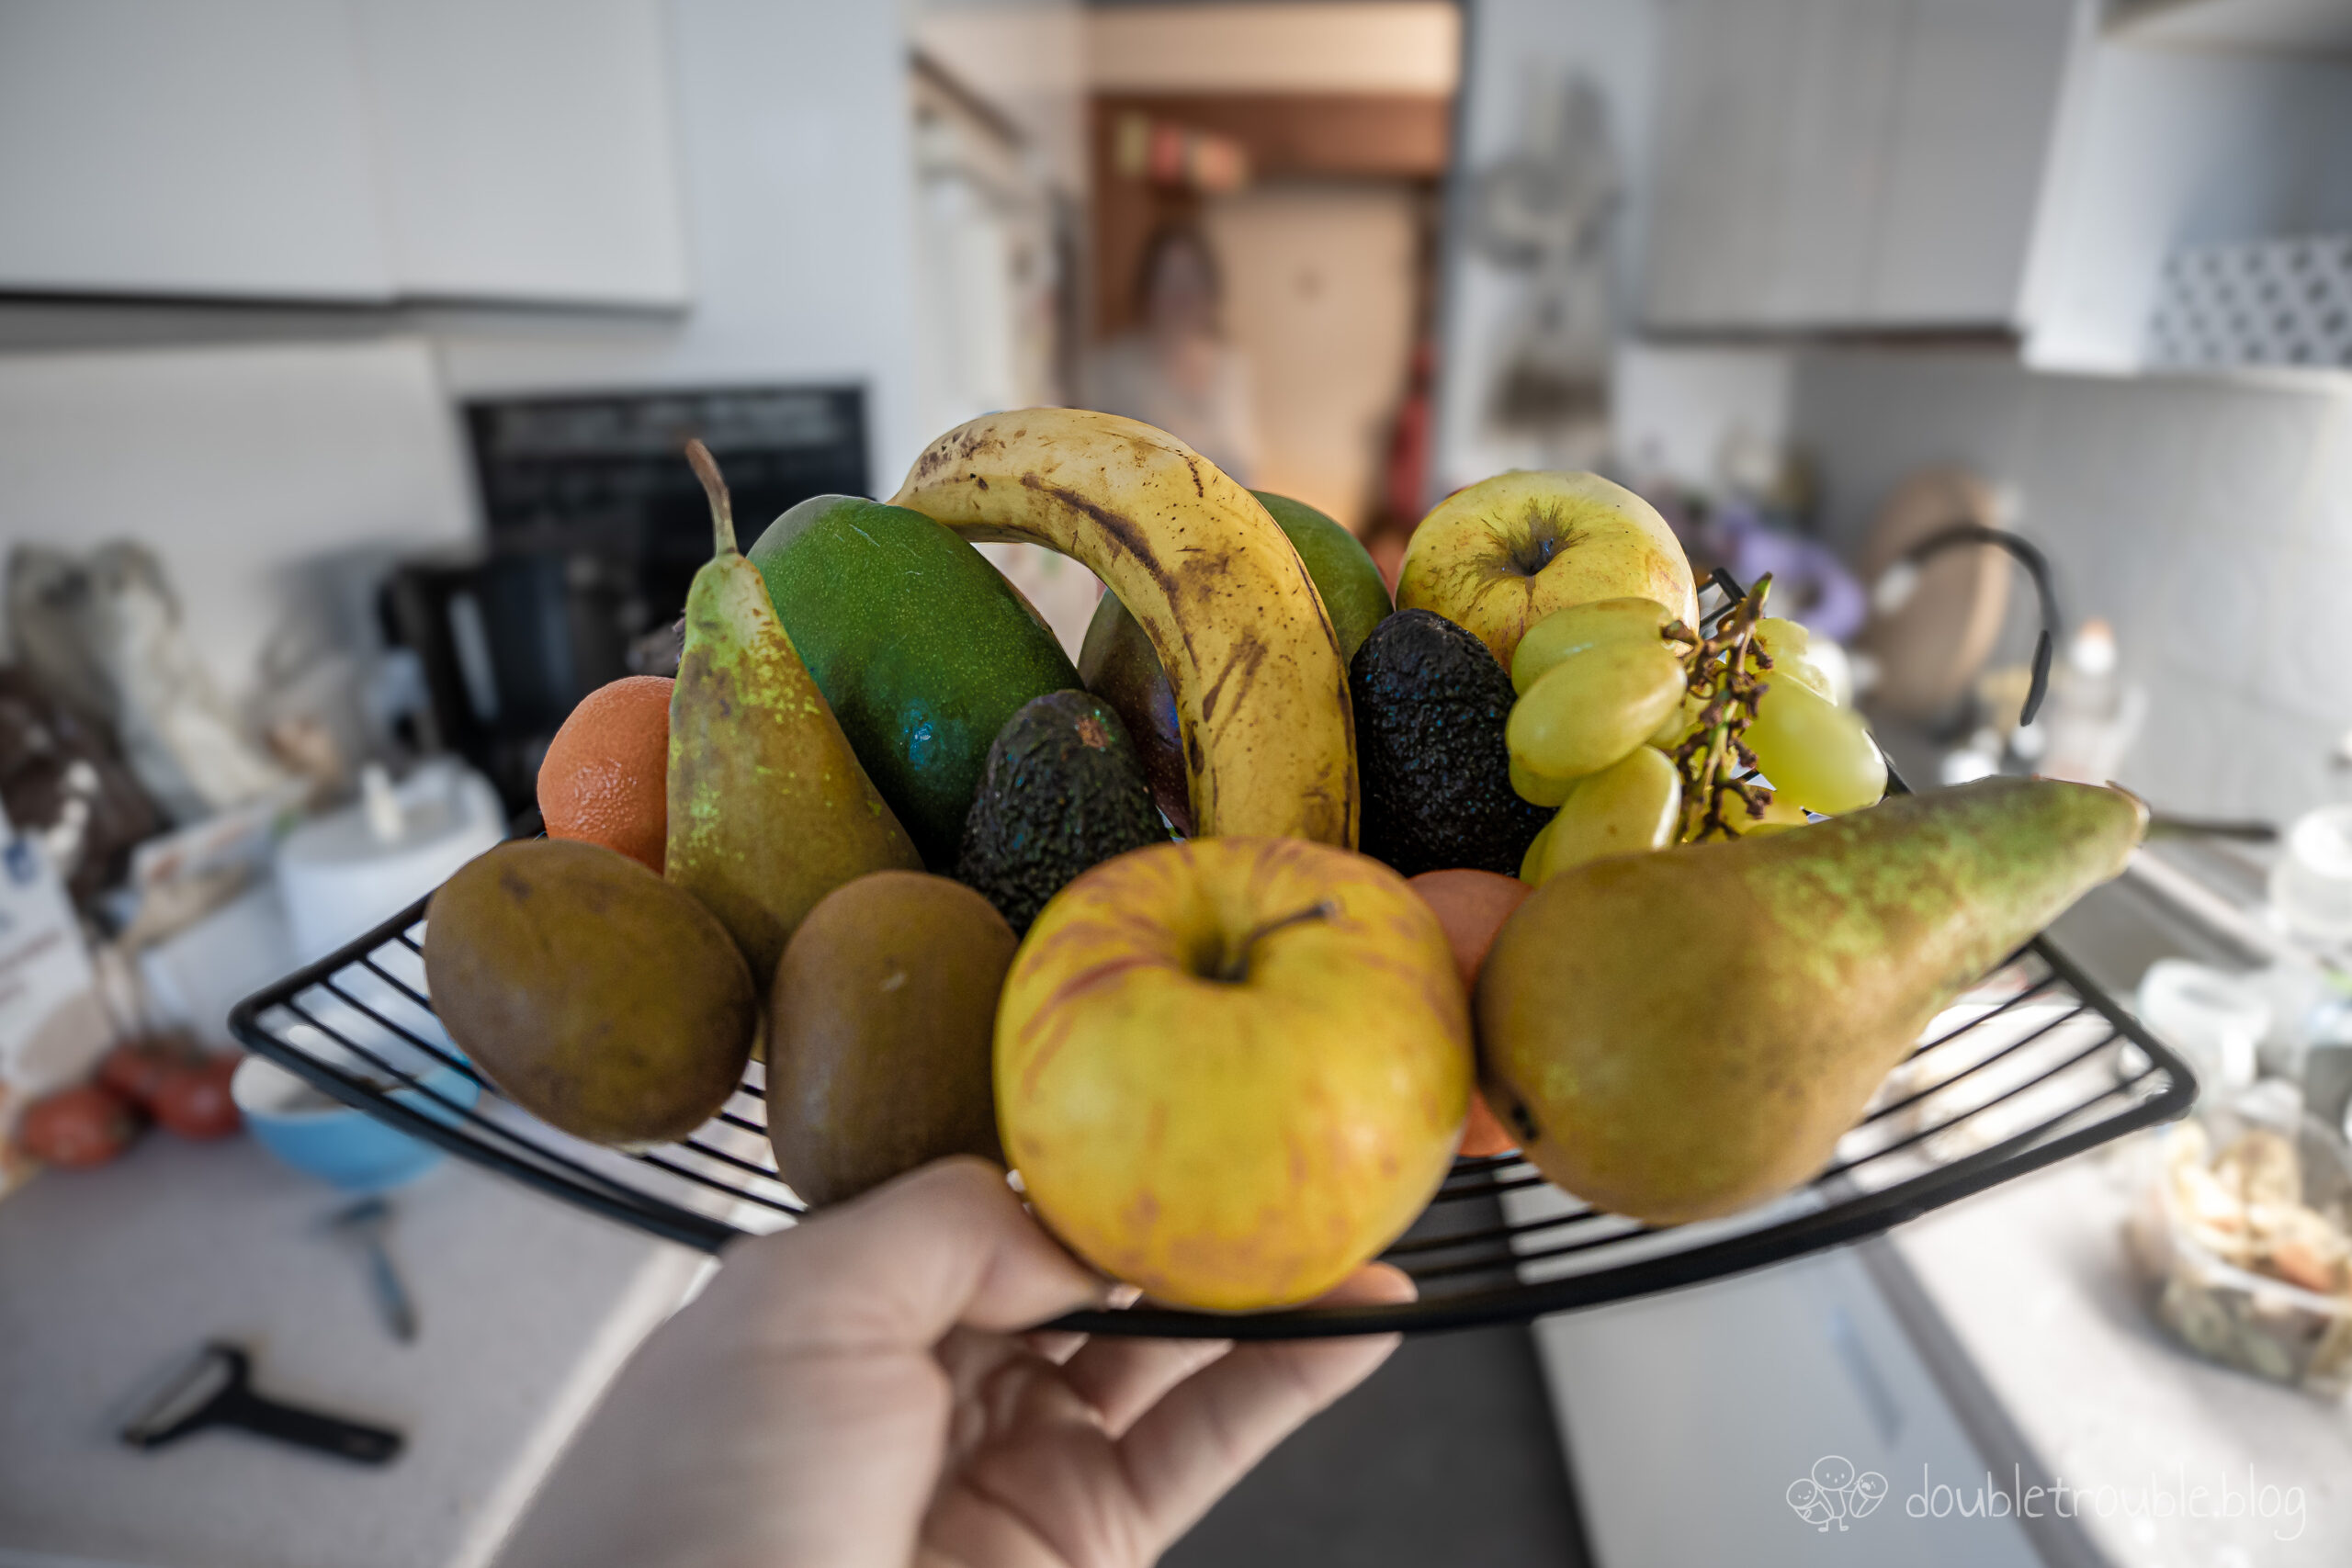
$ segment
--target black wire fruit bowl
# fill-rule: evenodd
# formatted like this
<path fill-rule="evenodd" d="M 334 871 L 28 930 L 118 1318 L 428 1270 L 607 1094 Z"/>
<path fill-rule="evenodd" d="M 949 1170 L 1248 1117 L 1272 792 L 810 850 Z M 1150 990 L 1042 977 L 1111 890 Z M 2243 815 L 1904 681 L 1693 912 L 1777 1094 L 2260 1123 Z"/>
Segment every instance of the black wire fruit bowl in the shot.
<path fill-rule="evenodd" d="M 1384 1256 L 1416 1280 L 1420 1298 L 1412 1303 L 1229 1315 L 1153 1306 L 1074 1314 L 1060 1325 L 1096 1333 L 1253 1339 L 1443 1329 L 1518 1321 L 1697 1283 L 1852 1241 L 2188 1111 L 2196 1089 L 2187 1067 L 2044 937 L 2035 939 L 1938 1018 L 1811 1184 L 1776 1201 L 1724 1220 L 1655 1229 L 1578 1202 L 1514 1156 L 1457 1161 L 1419 1224 Z M 518 1109 L 475 1072 L 434 1016 L 422 960 L 423 899 L 350 944 L 238 1004 L 229 1024 L 242 1043 L 332 1097 L 470 1162 L 651 1235 L 718 1254 L 735 1238 L 790 1225 L 805 1207 L 777 1176 L 765 1133 L 763 1072 L 756 1061 L 723 1111 L 685 1141 L 626 1153 L 564 1135 Z M 444 1092 L 452 1068 L 482 1089 L 472 1104 Z"/>

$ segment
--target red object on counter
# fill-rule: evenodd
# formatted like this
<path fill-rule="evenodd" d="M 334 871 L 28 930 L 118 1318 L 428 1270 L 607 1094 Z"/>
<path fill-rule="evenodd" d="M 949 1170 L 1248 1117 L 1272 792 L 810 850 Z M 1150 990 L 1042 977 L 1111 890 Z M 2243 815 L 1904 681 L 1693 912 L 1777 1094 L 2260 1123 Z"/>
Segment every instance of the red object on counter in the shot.
<path fill-rule="evenodd" d="M 142 1040 L 127 1042 L 114 1047 L 102 1061 L 96 1076 L 97 1081 L 133 1105 L 144 1109 L 151 1108 L 163 1083 L 172 1071 L 196 1055 L 187 1043 L 175 1040 Z"/>
<path fill-rule="evenodd" d="M 137 1138 L 141 1123 L 136 1109 L 116 1091 L 94 1082 L 60 1091 L 28 1105 L 17 1130 L 17 1140 L 26 1154 L 45 1163 L 68 1168 L 88 1168 L 101 1165 L 117 1156 Z"/>
<path fill-rule="evenodd" d="M 231 1136 L 242 1128 L 242 1119 L 231 1093 L 231 1080 L 238 1062 L 233 1055 L 200 1058 L 167 1068 L 149 1106 L 158 1123 L 181 1137 L 201 1141 Z"/>

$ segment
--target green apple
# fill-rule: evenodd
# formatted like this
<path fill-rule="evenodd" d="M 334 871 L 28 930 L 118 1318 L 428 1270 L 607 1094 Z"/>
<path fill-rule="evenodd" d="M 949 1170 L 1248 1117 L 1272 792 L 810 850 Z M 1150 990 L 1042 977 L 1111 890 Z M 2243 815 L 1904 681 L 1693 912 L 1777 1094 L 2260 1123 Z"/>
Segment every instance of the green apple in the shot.
<path fill-rule="evenodd" d="M 1431 610 L 1479 636 L 1507 670 L 1525 631 L 1554 611 L 1608 599 L 1636 598 L 1657 602 L 1687 623 L 1696 622 L 1696 592 L 1688 559 L 1667 523 L 1646 501 L 1623 487 L 1591 473 L 1514 470 L 1456 491 L 1426 515 L 1411 537 L 1400 575 L 1396 606 Z"/>
<path fill-rule="evenodd" d="M 995 1077 L 999 1132 L 1033 1207 L 1057 1235 L 1090 1263 L 1172 1304 L 1235 1312 L 1303 1302 L 1327 1292 L 1395 1239 L 1421 1211 L 1445 1174 L 1467 1112 L 1474 1070 L 1464 987 L 1445 931 L 1429 904 L 1386 866 L 1345 850 L 1295 839 L 1212 838 L 1136 850 L 1087 871 L 1046 905 L 1016 955 L 996 1013 Z"/>
<path fill-rule="evenodd" d="M 1078 669 L 1085 688 L 1112 705 L 1134 739 L 1159 807 L 1181 832 L 1192 832 L 1188 777 L 1172 691 L 1147 635 L 1113 593 L 1102 597 L 1082 645 Z M 1392 608 L 1386 586 L 1363 546 L 1340 524 L 1314 508 L 1272 492 L 1252 492 L 1284 532 L 1305 565 L 1332 622 L 1343 661 L 1351 660 L 1358 647 Z"/>

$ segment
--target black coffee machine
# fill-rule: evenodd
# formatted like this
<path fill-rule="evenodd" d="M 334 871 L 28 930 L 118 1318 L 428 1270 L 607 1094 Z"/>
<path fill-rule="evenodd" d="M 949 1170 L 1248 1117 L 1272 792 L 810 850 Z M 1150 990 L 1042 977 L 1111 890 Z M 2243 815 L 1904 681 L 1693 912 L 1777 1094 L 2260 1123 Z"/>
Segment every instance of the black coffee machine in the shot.
<path fill-rule="evenodd" d="M 492 780 L 512 811 L 533 804 L 537 766 L 554 732 L 582 695 L 627 673 L 671 673 L 676 660 L 674 626 L 694 573 L 711 555 L 707 502 L 681 453 L 689 436 L 703 439 L 726 472 L 742 546 L 748 547 L 772 517 L 812 494 L 868 494 L 863 391 L 855 388 L 752 388 L 480 401 L 465 409 L 487 528 L 485 548 L 467 556 L 407 562 L 387 581 L 381 602 L 387 638 L 417 653 L 430 698 L 430 733 L 415 737 L 421 750 L 458 751 Z"/>

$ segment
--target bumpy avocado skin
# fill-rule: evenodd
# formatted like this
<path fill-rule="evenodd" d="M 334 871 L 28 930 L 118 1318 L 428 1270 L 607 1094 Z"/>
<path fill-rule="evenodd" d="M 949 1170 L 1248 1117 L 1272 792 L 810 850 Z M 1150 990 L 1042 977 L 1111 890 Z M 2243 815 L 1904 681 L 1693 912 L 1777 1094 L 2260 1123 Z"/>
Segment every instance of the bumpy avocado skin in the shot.
<path fill-rule="evenodd" d="M 1514 876 L 1529 844 L 1551 814 L 1519 798 L 1510 784 L 1504 728 L 1515 696 L 1509 675 L 1476 635 L 1424 608 L 1399 611 L 1377 624 L 1358 651 L 1350 671 L 1363 804 L 1361 850 L 1408 876 L 1442 868 L 1474 868 Z"/>
<path fill-rule="evenodd" d="M 1091 866 L 1129 851 L 1169 839 L 1136 754 L 1115 712 L 1084 691 L 1069 689 L 1029 701 L 1005 726 L 989 749 L 986 773 L 966 825 L 956 876 L 985 896 L 1021 934 L 1055 893 Z"/>
<path fill-rule="evenodd" d="M 823 496 L 801 502 L 775 519 L 746 553 L 764 579 L 776 614 L 876 786 L 934 870 L 953 865 L 991 741 L 1008 719 L 1033 697 L 1080 685 L 1076 670 L 1049 629 L 989 561 L 953 531 L 911 511 L 854 497 Z"/>

